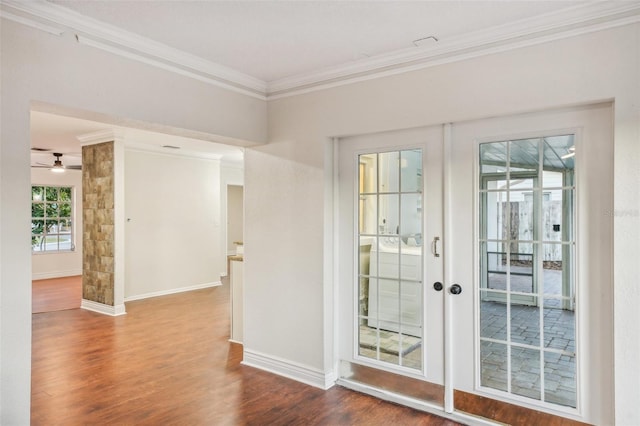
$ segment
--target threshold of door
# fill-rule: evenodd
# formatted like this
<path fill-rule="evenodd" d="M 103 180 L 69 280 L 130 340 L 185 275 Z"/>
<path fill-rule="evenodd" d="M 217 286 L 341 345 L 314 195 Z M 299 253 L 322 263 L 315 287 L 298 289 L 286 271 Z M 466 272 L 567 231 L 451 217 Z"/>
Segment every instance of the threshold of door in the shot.
<path fill-rule="evenodd" d="M 448 413 L 444 411 L 442 407 L 412 398 L 393 392 L 371 386 L 355 381 L 343 378 L 336 380 L 336 384 L 352 390 L 370 395 L 383 400 L 395 403 L 442 417 L 451 420 L 472 426 L 489 426 L 502 425 L 503 423 L 496 422 L 491 420 L 459 412 Z"/>

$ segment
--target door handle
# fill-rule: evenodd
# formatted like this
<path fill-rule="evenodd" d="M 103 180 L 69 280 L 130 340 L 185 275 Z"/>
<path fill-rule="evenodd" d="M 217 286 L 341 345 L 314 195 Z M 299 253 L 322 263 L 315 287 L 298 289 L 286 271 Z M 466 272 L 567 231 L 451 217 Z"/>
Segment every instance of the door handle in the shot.
<path fill-rule="evenodd" d="M 437 291 L 441 291 L 443 288 L 443 284 L 440 282 L 436 282 L 433 284 L 433 288 Z"/>
<path fill-rule="evenodd" d="M 456 295 L 462 293 L 462 288 L 459 284 L 455 284 L 451 286 L 449 290 L 451 294 Z"/>
<path fill-rule="evenodd" d="M 440 257 L 440 255 L 438 252 L 437 244 L 440 239 L 441 238 L 437 236 L 433 238 L 432 245 L 432 252 L 435 258 L 436 257 Z"/>

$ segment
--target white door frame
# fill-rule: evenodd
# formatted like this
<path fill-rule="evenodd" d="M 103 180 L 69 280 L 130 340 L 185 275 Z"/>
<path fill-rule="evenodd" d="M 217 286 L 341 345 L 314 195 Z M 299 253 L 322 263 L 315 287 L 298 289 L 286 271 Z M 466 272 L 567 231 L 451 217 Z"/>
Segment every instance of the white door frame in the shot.
<path fill-rule="evenodd" d="M 479 144 L 485 142 L 511 140 L 574 133 L 580 146 L 576 145 L 576 184 L 577 198 L 576 209 L 577 233 L 575 238 L 577 249 L 577 278 L 576 347 L 579 359 L 576 371 L 578 377 L 577 392 L 578 408 L 573 409 L 547 403 L 540 403 L 528 398 L 510 395 L 480 386 L 480 373 L 476 362 L 478 358 L 479 312 L 474 313 L 476 318 L 473 335 L 474 357 L 472 363 L 468 351 L 458 349 L 453 352 L 454 380 L 457 389 L 524 407 L 586 422 L 607 423 L 613 420 L 613 359 L 611 338 L 613 331 L 612 293 L 602 294 L 592 289 L 592 285 L 613 283 L 606 270 L 612 271 L 611 253 L 612 247 L 611 219 L 594 213 L 599 208 L 612 208 L 612 141 L 611 104 L 607 103 L 488 119 L 453 124 L 452 148 L 457 154 L 457 164 L 450 172 L 450 177 L 463 176 L 451 189 L 462 196 L 464 202 L 444 217 L 458 224 L 450 235 L 459 242 L 463 235 L 473 234 L 473 247 L 465 243 L 456 247 L 456 254 L 473 260 L 472 277 L 462 268 L 452 269 L 451 280 L 462 282 L 469 292 L 457 301 L 458 308 L 478 310 L 479 252 L 478 246 L 479 218 L 478 212 Z M 467 218 L 455 213 L 468 208 L 473 211 L 473 226 L 469 227 Z M 454 336 L 454 346 L 460 347 L 465 337 L 459 333 Z M 595 204 L 590 200 L 597 196 L 601 204 Z M 596 269 L 591 273 L 588 268 L 594 265 Z M 468 169 L 469 160 L 473 165 L 473 170 Z M 470 180 L 467 173 L 474 173 Z M 584 196 L 589 189 L 589 196 Z"/>
<path fill-rule="evenodd" d="M 473 219 L 468 218 L 472 223 L 473 237 L 467 244 L 473 244 L 471 259 L 474 266 L 471 268 L 472 278 L 460 277 L 459 270 L 455 269 L 455 259 L 453 251 L 456 245 L 451 239 L 455 238 L 457 223 L 452 205 L 453 195 L 456 186 L 453 181 L 459 171 L 452 163 L 452 159 L 456 152 L 456 147 L 453 140 L 456 127 L 467 123 L 443 124 L 443 183 L 443 242 L 442 246 L 444 261 L 443 273 L 444 277 L 445 294 L 443 303 L 445 323 L 444 346 L 445 359 L 444 370 L 445 395 L 444 412 L 435 410 L 430 406 L 405 398 L 400 395 L 381 392 L 376 389 L 359 388 L 350 383 L 346 383 L 342 380 L 338 380 L 338 383 L 349 387 L 355 387 L 362 391 L 416 408 L 455 419 L 468 421 L 470 419 L 462 413 L 455 411 L 453 404 L 453 398 L 454 384 L 459 385 L 460 372 L 459 367 L 466 359 L 460 357 L 460 350 L 454 352 L 456 338 L 451 331 L 454 326 L 453 315 L 454 303 L 459 304 L 459 296 L 452 295 L 446 290 L 460 278 L 465 281 L 462 285 L 467 297 L 471 296 L 471 305 L 474 315 L 478 314 L 475 307 L 477 302 L 476 287 L 478 282 L 477 237 L 478 226 L 477 209 L 477 195 L 474 186 L 473 197 L 469 201 L 472 207 Z M 339 167 L 338 140 L 333 140 L 334 178 L 334 237 L 335 249 L 333 258 L 334 278 L 334 296 L 336 311 L 334 326 L 336 348 L 335 353 L 339 355 L 339 325 L 340 316 L 337 311 L 339 307 L 339 264 L 340 260 L 339 239 L 341 233 L 339 227 L 339 195 L 338 190 L 339 184 L 338 171 Z M 590 419 L 586 412 L 573 412 L 569 410 L 555 410 L 531 403 L 523 398 L 504 398 L 500 395 L 478 389 L 477 386 L 479 373 L 476 369 L 474 360 L 471 377 L 474 385 L 470 388 L 473 393 L 525 407 L 579 420 Z M 565 115 L 577 111 L 602 108 L 613 108 L 609 103 L 596 105 L 558 110 L 550 110 L 540 113 L 533 113 L 502 117 L 502 119 L 521 118 L 527 119 L 551 114 Z M 546 131 L 540 131 L 540 127 L 535 128 L 539 131 L 529 131 L 528 134 L 554 133 L 572 125 L 556 126 L 550 124 Z M 612 122 L 608 128 L 591 137 L 591 143 L 599 143 L 595 140 L 599 137 L 605 137 L 607 141 L 611 141 Z M 603 393 L 608 395 L 613 402 L 613 379 L 604 378 L 605 382 Z M 587 299 L 579 302 L 585 306 L 584 311 L 598 306 L 594 300 L 595 296 L 582 296 Z M 507 139 L 518 134 L 522 135 L 522 131 L 515 128 L 511 130 L 505 128 L 495 134 L 508 135 Z M 612 354 L 605 355 L 608 349 L 599 354 L 595 357 L 602 362 L 614 363 Z M 612 306 L 602 306 L 602 314 L 611 322 L 613 318 Z M 476 164 L 479 139 L 474 138 L 472 163 Z M 477 325 L 473 326 L 474 339 L 474 358 L 477 350 L 475 341 L 478 334 Z M 584 362 L 577 370 L 578 374 L 586 377 Z M 609 262 L 608 269 L 612 270 L 612 264 L 609 250 L 604 262 Z M 612 159 L 609 164 L 608 179 L 613 179 Z M 595 165 L 587 164 L 580 160 L 579 168 L 586 169 Z M 472 172 L 475 176 L 470 180 L 476 185 L 477 165 L 475 165 Z M 339 357 L 336 356 L 336 376 L 339 377 Z M 612 249 L 612 236 L 604 249 L 605 250 Z M 588 387 L 589 383 L 578 383 L 578 389 Z M 503 140 L 504 137 L 491 136 L 492 140 Z M 605 325 L 605 329 L 612 331 L 612 327 Z M 576 329 L 576 336 L 584 332 Z M 425 290 L 431 284 L 425 282 Z M 607 418 L 608 414 L 604 413 L 602 418 Z M 611 416 L 614 408 L 609 408 Z M 587 350 L 585 345 L 582 352 Z M 578 124 L 572 127 L 580 127 Z M 580 207 L 576 206 L 578 212 Z M 594 344 L 590 343 L 590 347 Z"/>

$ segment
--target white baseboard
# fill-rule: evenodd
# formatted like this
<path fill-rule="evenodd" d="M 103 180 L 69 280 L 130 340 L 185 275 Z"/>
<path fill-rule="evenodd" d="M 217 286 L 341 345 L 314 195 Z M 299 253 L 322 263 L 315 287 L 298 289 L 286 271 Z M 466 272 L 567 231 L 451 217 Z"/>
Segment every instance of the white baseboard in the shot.
<path fill-rule="evenodd" d="M 81 308 L 87 310 L 107 315 L 114 316 L 118 316 L 126 314 L 125 305 L 123 304 L 114 306 L 108 305 L 93 301 L 82 299 L 81 304 Z"/>
<path fill-rule="evenodd" d="M 335 384 L 336 376 L 334 372 L 325 373 L 317 369 L 279 358 L 246 349 L 244 349 L 244 354 L 242 364 L 270 372 L 285 377 L 319 388 L 326 390 L 330 388 Z"/>
<path fill-rule="evenodd" d="M 44 272 L 40 273 L 32 273 L 32 280 L 39 280 L 57 278 L 68 277 L 82 275 L 83 273 L 82 268 L 77 270 L 55 271 Z"/>
<path fill-rule="evenodd" d="M 167 295 L 196 290 L 207 288 L 214 287 L 222 285 L 221 281 L 213 282 L 178 288 L 171 289 L 153 292 L 125 297 L 124 300 L 126 302 Z"/>

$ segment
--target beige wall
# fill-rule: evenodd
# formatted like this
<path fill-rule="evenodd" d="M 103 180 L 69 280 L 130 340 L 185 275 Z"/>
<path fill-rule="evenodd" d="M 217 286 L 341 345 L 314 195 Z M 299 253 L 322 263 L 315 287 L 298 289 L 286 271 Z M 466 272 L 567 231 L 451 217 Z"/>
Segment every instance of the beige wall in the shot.
<path fill-rule="evenodd" d="M 221 252 L 228 252 L 229 248 L 228 225 L 228 203 L 227 198 L 228 196 L 227 189 L 229 185 L 242 186 L 244 185 L 244 165 L 235 163 L 223 163 L 221 167 L 221 186 L 220 190 L 221 196 L 221 223 L 226 224 L 223 228 L 224 235 L 221 244 Z M 221 276 L 226 276 L 229 272 L 227 269 L 228 264 L 225 257 L 224 263 L 220 266 Z M 232 250 L 235 252 L 235 245 Z M 242 225 L 244 225 L 244 216 L 243 221 Z M 244 232 L 244 227 L 241 231 Z"/>
<path fill-rule="evenodd" d="M 0 141 L 0 384 L 0 424 L 29 424 L 31 321 L 31 259 L 28 232 L 25 228 L 30 214 L 29 196 L 30 174 L 29 166 L 30 132 L 29 116 L 32 105 L 37 104 L 38 109 L 46 108 L 42 104 L 55 105 L 51 112 L 71 113 L 79 117 L 112 123 L 147 127 L 152 130 L 167 129 L 179 134 L 184 129 L 199 132 L 213 140 L 222 137 L 240 144 L 265 142 L 266 138 L 266 102 L 217 87 L 77 43 L 72 33 L 65 33 L 60 37 L 3 19 L 0 27 L 1 59 L 0 85 L 2 91 Z"/>
<path fill-rule="evenodd" d="M 2 83 L 0 167 L 0 308 L 1 424 L 28 424 L 30 389 L 30 254 L 24 226 L 29 215 L 29 111 L 33 100 L 65 107 L 65 111 L 92 111 L 116 121 L 120 118 L 260 142 L 267 140 L 267 117 L 269 121 L 269 145 L 245 151 L 245 349 L 330 375 L 334 366 L 333 282 L 332 163 L 329 137 L 474 119 L 604 100 L 615 100 L 615 165 L 614 260 L 616 383 L 616 419 L 619 424 L 640 424 L 638 374 L 640 362 L 640 287 L 635 284 L 640 273 L 640 214 L 640 111 L 640 25 L 633 25 L 544 44 L 269 102 L 268 115 L 266 103 L 77 44 L 71 34 L 58 37 L 2 20 Z"/>
<path fill-rule="evenodd" d="M 640 191 L 640 119 L 638 107 L 640 103 L 640 25 L 631 25 L 618 28 L 383 78 L 272 101 L 269 105 L 269 145 L 247 150 L 245 157 L 245 351 L 268 354 L 329 374 L 334 369 L 334 284 L 332 278 L 333 245 L 332 198 L 332 156 L 329 150 L 331 137 L 454 122 L 610 100 L 615 101 L 615 195 L 614 228 L 615 277 L 610 288 L 615 295 L 615 416 L 620 424 L 640 424 L 640 413 L 636 408 L 640 393 L 637 383 L 640 361 L 640 287 L 635 284 L 640 273 Z"/>
<path fill-rule="evenodd" d="M 194 158 L 132 150 L 125 150 L 125 239 L 125 298 L 139 298 L 179 291 L 185 289 L 220 284 L 219 265 L 226 262 L 226 255 L 221 252 L 219 243 L 222 237 L 220 218 L 221 201 L 220 192 L 220 161 Z"/>
<path fill-rule="evenodd" d="M 244 221 L 243 202 L 243 187 L 239 185 L 227 185 L 227 253 L 234 254 L 236 249 L 234 242 L 243 242 L 243 225 Z"/>

